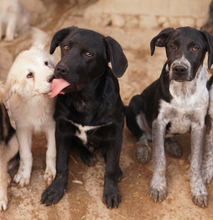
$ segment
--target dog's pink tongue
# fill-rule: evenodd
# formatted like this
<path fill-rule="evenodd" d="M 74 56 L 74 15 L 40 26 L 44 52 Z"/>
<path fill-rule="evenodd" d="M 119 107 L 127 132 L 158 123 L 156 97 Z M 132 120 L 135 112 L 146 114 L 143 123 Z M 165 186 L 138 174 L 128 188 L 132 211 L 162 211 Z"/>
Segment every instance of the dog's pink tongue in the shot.
<path fill-rule="evenodd" d="M 53 79 L 51 89 L 51 95 L 50 97 L 52 98 L 56 96 L 60 93 L 60 94 L 64 94 L 64 92 L 61 92 L 64 88 L 70 85 L 70 83 L 69 83 L 63 79 L 59 78 L 61 79 Z"/>

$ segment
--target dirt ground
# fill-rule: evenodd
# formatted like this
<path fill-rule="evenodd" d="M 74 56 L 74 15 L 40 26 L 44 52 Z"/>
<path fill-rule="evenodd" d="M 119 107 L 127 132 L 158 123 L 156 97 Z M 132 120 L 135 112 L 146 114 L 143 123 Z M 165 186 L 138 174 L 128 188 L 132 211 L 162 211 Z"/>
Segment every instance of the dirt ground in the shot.
<path fill-rule="evenodd" d="M 213 183 L 207 186 L 209 194 L 209 206 L 205 209 L 200 208 L 193 204 L 191 198 L 189 176 L 189 169 L 190 165 L 188 159 L 190 152 L 190 134 L 178 136 L 176 139 L 183 149 L 183 156 L 179 159 L 174 159 L 167 156 L 167 168 L 168 196 L 166 200 L 161 203 L 155 203 L 149 196 L 149 186 L 152 175 L 152 160 L 146 165 L 139 164 L 136 159 L 136 153 L 137 145 L 136 140 L 125 126 L 124 131 L 123 147 L 120 161 L 120 165 L 123 171 L 123 178 L 119 185 L 122 197 L 122 202 L 118 208 L 110 210 L 102 203 L 103 180 L 104 170 L 104 162 L 98 153 L 99 162 L 93 167 L 87 167 L 81 161 L 77 151 L 72 152 L 70 159 L 68 188 L 64 196 L 59 203 L 51 207 L 47 207 L 40 203 L 41 194 L 46 187 L 43 177 L 45 166 L 45 161 L 46 141 L 43 134 L 36 134 L 33 138 L 33 147 L 32 151 L 34 160 L 30 186 L 22 188 L 13 183 L 8 187 L 9 204 L 7 211 L 0 213 L 0 220 L 78 220 L 166 220 L 213 220 Z M 160 30 L 147 30 L 143 32 L 138 32 L 135 30 L 122 30 L 110 27 L 92 27 L 83 17 L 83 12 L 87 6 L 95 1 L 84 0 L 76 1 L 72 4 L 68 4 L 67 0 L 60 1 L 46 0 L 44 2 L 46 9 L 44 16 L 37 18 L 34 25 L 42 29 L 48 33 L 49 41 L 55 32 L 61 28 L 74 25 L 79 27 L 91 29 L 95 30 L 105 35 L 110 35 L 120 42 L 129 61 L 129 68 L 121 79 L 119 79 L 122 99 L 126 105 L 132 96 L 140 92 L 149 84 L 159 76 L 162 67 L 165 60 L 165 54 L 164 49 L 157 48 L 153 57 L 150 56 L 149 43 L 152 38 L 157 35 Z M 10 43 L 0 42 L 0 65 L 1 79 L 5 80 L 8 71 L 15 57 L 20 51 L 29 47 L 31 43 L 30 33 L 26 33 L 19 36 L 15 41 Z M 143 45 L 141 48 L 136 50 L 127 46 L 134 43 Z M 17 170 L 14 170 L 9 173 L 13 177 Z M 59 59 L 59 49 L 56 53 L 56 58 Z"/>

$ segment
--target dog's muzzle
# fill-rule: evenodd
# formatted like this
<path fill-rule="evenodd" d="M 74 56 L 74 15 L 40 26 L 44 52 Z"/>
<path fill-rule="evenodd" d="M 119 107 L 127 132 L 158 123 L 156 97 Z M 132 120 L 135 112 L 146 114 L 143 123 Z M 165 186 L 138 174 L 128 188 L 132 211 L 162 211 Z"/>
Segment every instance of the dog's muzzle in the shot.
<path fill-rule="evenodd" d="M 191 81 L 193 79 L 192 75 L 191 77 L 189 73 L 189 69 L 186 65 L 182 64 L 175 64 L 173 65 L 172 66 L 172 70 L 171 79 L 172 79 L 179 82 L 187 81 Z"/>

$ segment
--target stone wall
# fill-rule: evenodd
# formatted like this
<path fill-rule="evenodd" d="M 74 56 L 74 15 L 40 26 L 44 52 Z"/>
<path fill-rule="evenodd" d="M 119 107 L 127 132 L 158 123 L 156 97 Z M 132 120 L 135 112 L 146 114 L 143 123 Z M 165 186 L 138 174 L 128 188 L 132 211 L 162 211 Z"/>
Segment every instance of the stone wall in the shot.
<path fill-rule="evenodd" d="M 107 26 L 113 26 L 123 28 L 135 28 L 144 29 L 160 27 L 165 28 L 170 26 L 174 27 L 185 26 L 190 26 L 194 27 L 199 28 L 204 24 L 208 16 L 209 5 L 212 0 L 145 0 L 100 0 L 88 8 L 87 8 L 83 16 L 92 24 L 104 27 Z"/>

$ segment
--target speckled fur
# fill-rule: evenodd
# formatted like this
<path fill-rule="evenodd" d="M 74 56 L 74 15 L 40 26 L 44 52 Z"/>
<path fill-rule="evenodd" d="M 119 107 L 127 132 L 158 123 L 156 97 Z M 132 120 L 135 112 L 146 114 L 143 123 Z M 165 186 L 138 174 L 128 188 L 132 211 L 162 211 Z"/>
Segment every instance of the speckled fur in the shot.
<path fill-rule="evenodd" d="M 161 31 L 150 43 L 151 55 L 153 55 L 155 50 L 155 46 L 162 47 L 166 49 L 167 60 L 162 70 L 160 77 L 150 85 L 139 95 L 135 95 L 131 100 L 126 112 L 126 118 L 127 126 L 137 138 L 139 143 L 137 154 L 138 162 L 145 163 L 149 162 L 151 155 L 151 150 L 148 145 L 148 141 L 153 141 L 153 175 L 150 187 L 150 195 L 154 201 L 162 202 L 167 196 L 166 167 L 166 162 L 165 151 L 171 156 L 177 158 L 181 156 L 182 150 L 172 138 L 173 134 L 182 134 L 191 131 L 191 153 L 190 182 L 193 202 L 200 207 L 206 207 L 208 203 L 208 194 L 202 176 L 202 157 L 204 140 L 205 124 L 205 120 L 209 103 L 209 94 L 207 85 L 208 77 L 208 73 L 203 63 L 207 50 L 208 52 L 208 68 L 210 68 L 213 62 L 213 54 L 212 50 L 213 38 L 207 31 L 201 31 L 188 27 L 182 27 L 177 29 L 167 28 Z M 212 151 L 207 149 L 210 153 L 205 157 L 209 158 L 203 167 L 213 166 Z M 213 168 L 209 171 L 203 172 L 207 179 L 212 178 L 213 172 Z M 206 147 L 213 148 L 210 144 Z M 209 180 L 204 181 L 209 183 Z M 208 143 L 211 143 L 210 139 Z"/>
<path fill-rule="evenodd" d="M 152 125 L 153 153 L 153 175 L 150 192 L 151 196 L 156 200 L 162 201 L 167 197 L 166 176 L 166 160 L 164 150 L 164 140 L 166 125 L 171 122 L 171 126 L 168 134 L 180 133 L 181 134 L 191 130 L 191 146 L 192 154 L 190 172 L 190 182 L 193 199 L 196 204 L 201 204 L 201 206 L 206 206 L 208 195 L 206 188 L 202 180 L 201 171 L 203 138 L 205 125 L 204 124 L 206 113 L 207 115 L 208 101 L 209 97 L 206 85 L 208 74 L 204 66 L 202 66 L 197 74 L 197 76 L 193 81 L 180 83 L 173 81 L 170 84 L 170 93 L 172 94 L 173 98 L 170 103 L 163 101 L 161 101 L 158 117 L 154 120 Z"/>
<path fill-rule="evenodd" d="M 206 118 L 206 132 L 204 150 L 203 162 L 202 171 L 203 179 L 206 184 L 210 184 L 212 180 L 213 174 L 213 131 L 212 127 L 213 119 L 213 86 L 211 83 L 209 93 L 210 94 L 210 98 L 209 105 L 208 114 Z"/>

